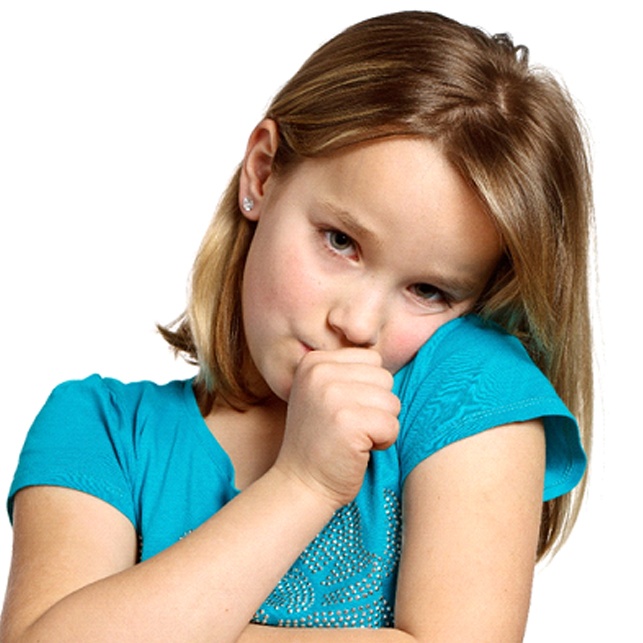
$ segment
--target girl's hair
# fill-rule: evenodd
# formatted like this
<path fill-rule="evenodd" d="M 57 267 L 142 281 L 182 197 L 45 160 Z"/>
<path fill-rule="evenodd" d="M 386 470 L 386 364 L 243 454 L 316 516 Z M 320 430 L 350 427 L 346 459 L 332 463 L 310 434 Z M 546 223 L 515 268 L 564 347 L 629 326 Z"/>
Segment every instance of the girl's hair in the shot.
<path fill-rule="evenodd" d="M 547 71 L 529 66 L 527 48 L 514 45 L 508 35 L 491 36 L 431 12 L 402 12 L 366 20 L 347 29 L 317 50 L 274 98 L 266 115 L 277 123 L 280 139 L 272 170 L 279 175 L 292 170 L 302 159 L 326 155 L 348 146 L 386 137 L 422 137 L 435 143 L 480 197 L 502 236 L 506 252 L 474 311 L 519 337 L 579 421 L 585 447 L 589 452 L 592 421 L 592 364 L 588 293 L 588 267 L 592 225 L 592 202 L 587 149 L 580 120 L 565 89 Z M 201 366 L 196 385 L 203 413 L 210 411 L 215 397 L 241 409 L 260 400 L 244 377 L 250 363 L 242 326 L 240 297 L 244 264 L 255 226 L 238 211 L 238 170 L 223 197 L 195 261 L 189 307 L 174 329 L 160 329 L 169 343 Z M 539 555 L 555 550 L 567 536 L 578 514 L 584 483 L 572 493 L 544 504 Z"/>

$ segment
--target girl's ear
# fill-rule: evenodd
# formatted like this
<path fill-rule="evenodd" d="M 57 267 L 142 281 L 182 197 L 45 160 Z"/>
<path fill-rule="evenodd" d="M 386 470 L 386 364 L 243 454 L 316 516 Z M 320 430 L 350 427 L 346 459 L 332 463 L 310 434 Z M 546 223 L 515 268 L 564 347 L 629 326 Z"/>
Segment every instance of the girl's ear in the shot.
<path fill-rule="evenodd" d="M 277 151 L 279 141 L 277 124 L 271 119 L 265 119 L 259 123 L 250 136 L 241 170 L 240 181 L 240 188 L 238 197 L 240 210 L 249 220 L 258 220 L 261 209 L 261 202 L 265 194 L 266 184 L 271 175 L 273 159 Z"/>

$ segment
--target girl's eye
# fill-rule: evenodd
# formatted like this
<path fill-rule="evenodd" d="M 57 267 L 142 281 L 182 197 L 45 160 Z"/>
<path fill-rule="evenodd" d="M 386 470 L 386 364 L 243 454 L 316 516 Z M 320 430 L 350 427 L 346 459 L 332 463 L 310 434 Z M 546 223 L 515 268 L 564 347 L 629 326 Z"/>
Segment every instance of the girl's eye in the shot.
<path fill-rule="evenodd" d="M 415 297 L 421 300 L 423 304 L 440 311 L 444 310 L 450 306 L 450 301 L 448 296 L 438 288 L 426 283 L 419 283 L 411 286 L 410 291 Z"/>
<path fill-rule="evenodd" d="M 337 230 L 329 230 L 324 233 L 328 246 L 335 252 L 344 256 L 353 256 L 356 252 L 355 242 L 349 235 Z"/>

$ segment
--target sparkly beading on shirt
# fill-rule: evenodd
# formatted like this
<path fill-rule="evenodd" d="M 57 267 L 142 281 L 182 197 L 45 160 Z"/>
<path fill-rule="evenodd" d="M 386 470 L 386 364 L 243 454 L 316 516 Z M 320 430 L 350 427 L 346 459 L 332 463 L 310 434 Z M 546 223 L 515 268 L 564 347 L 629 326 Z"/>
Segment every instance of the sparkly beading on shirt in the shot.
<path fill-rule="evenodd" d="M 385 544 L 380 552 L 369 551 L 365 546 L 364 531 L 360 509 L 354 501 L 338 511 L 324 529 L 306 549 L 254 616 L 253 623 L 290 627 L 389 627 L 393 625 L 393 604 L 385 597 L 384 582 L 393 582 L 400 555 L 401 529 L 399 500 L 393 491 L 383 490 L 383 506 L 385 519 L 382 525 L 386 530 Z"/>

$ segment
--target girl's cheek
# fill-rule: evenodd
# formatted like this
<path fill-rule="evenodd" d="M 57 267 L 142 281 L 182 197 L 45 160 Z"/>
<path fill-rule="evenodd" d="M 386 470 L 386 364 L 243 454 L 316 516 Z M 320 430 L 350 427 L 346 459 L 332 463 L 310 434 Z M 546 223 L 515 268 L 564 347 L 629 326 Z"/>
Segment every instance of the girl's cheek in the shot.
<path fill-rule="evenodd" d="M 424 343 L 425 343 L 434 332 L 418 334 L 411 329 L 405 333 L 401 333 L 392 338 L 389 344 L 390 348 L 387 355 L 382 355 L 385 366 L 390 372 L 395 373 L 411 360 Z"/>

